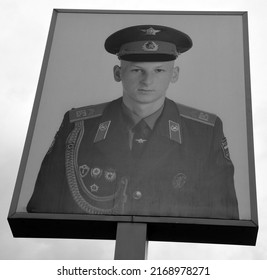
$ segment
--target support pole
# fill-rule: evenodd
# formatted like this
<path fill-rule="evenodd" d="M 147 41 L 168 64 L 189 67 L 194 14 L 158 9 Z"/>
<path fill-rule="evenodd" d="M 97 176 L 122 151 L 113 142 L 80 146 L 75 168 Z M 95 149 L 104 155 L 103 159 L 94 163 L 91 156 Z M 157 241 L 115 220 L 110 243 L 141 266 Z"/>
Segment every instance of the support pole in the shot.
<path fill-rule="evenodd" d="M 147 236 L 147 223 L 125 223 L 119 222 L 117 225 L 116 244 L 115 249 L 115 253 L 114 260 L 142 260 L 146 259 L 147 255 L 147 249 L 148 245 Z"/>

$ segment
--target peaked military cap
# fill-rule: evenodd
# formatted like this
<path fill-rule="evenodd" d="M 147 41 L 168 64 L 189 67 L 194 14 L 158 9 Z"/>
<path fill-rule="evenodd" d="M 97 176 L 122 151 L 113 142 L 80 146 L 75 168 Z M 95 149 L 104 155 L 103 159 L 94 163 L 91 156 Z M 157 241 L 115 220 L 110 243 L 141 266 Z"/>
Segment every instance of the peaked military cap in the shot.
<path fill-rule="evenodd" d="M 107 38 L 105 42 L 105 48 L 109 53 L 116 54 L 119 59 L 131 61 L 168 61 L 175 60 L 179 54 L 185 52 L 191 48 L 193 44 L 191 38 L 186 34 L 178 30 L 169 27 L 157 25 L 139 25 L 125 28 L 114 33 Z"/>

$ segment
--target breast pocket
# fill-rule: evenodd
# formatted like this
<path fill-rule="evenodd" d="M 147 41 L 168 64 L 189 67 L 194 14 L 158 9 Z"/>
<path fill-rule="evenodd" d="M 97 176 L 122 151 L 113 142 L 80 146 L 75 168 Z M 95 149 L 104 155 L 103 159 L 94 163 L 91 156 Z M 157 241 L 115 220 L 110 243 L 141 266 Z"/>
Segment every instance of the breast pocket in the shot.
<path fill-rule="evenodd" d="M 149 179 L 151 192 L 154 202 L 157 206 L 157 211 L 160 216 L 183 216 L 194 215 L 199 204 L 201 190 L 199 182 L 200 184 L 203 163 L 200 159 L 189 156 L 185 159 L 181 160 L 170 160 L 157 170 L 155 170 L 154 175 Z"/>
<path fill-rule="evenodd" d="M 180 159 L 179 158 L 175 159 L 171 159 L 167 162 L 157 171 L 156 180 L 169 189 L 174 191 L 181 192 L 185 192 L 188 190 L 196 188 L 200 179 L 203 168 L 203 162 L 199 158 L 195 158 L 191 156 L 187 156 L 186 158 Z"/>

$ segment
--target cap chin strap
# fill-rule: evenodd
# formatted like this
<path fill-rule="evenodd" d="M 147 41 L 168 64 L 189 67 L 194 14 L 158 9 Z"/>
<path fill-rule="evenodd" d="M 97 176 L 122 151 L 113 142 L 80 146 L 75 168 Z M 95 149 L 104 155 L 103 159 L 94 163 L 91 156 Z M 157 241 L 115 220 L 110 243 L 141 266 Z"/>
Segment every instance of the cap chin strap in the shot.
<path fill-rule="evenodd" d="M 119 52 L 117 54 L 118 57 L 122 57 L 128 55 L 161 55 L 161 56 L 165 55 L 167 56 L 176 58 L 179 54 L 176 48 L 175 44 L 169 42 L 157 41 L 137 41 L 133 42 L 130 42 L 122 45 Z"/>

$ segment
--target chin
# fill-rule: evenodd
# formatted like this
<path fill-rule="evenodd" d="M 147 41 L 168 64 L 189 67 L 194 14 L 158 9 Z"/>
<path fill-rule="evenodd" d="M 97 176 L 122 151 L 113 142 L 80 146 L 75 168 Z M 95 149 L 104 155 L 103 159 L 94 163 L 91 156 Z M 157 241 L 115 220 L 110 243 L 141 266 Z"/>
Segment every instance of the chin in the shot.
<path fill-rule="evenodd" d="M 159 100 L 157 99 L 152 98 L 146 97 L 148 98 L 143 97 L 145 98 L 139 98 L 138 97 L 137 102 L 141 104 L 147 104 L 154 103 Z"/>

